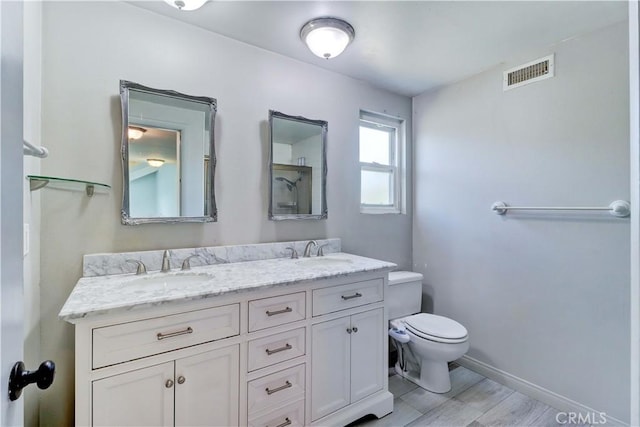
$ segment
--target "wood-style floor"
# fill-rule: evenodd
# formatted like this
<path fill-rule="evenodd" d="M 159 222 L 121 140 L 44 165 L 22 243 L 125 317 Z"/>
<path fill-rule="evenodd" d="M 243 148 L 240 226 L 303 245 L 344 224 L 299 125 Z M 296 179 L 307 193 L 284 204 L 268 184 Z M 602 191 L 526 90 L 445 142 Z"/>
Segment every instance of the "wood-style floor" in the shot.
<path fill-rule="evenodd" d="M 556 421 L 557 410 L 545 404 L 524 395 L 463 367 L 458 366 L 451 370 L 452 390 L 445 394 L 435 394 L 425 390 L 397 375 L 389 376 L 389 390 L 394 396 L 394 412 L 380 419 L 372 417 L 362 419 L 352 424 L 351 427 L 399 427 L 408 426 L 473 427 L 506 426 L 522 427 L 535 426 L 565 426 L 576 427 L 577 424 L 561 424 Z"/>

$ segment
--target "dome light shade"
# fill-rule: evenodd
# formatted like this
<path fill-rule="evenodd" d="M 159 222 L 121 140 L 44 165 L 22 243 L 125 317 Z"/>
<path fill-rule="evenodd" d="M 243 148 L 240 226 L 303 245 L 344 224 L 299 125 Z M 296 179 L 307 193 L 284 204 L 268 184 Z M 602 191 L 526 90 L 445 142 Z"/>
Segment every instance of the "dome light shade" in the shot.
<path fill-rule="evenodd" d="M 355 32 L 352 26 L 347 22 L 338 18 L 330 17 L 323 17 L 314 19 L 306 23 L 302 28 L 300 32 L 301 39 L 316 56 L 327 59 L 333 58 L 342 53 L 345 49 L 353 40 L 355 36 Z"/>
<path fill-rule="evenodd" d="M 149 166 L 157 168 L 161 167 L 165 162 L 164 160 L 160 159 L 151 159 L 151 158 L 146 160 Z"/>
<path fill-rule="evenodd" d="M 198 9 L 204 5 L 208 0 L 164 0 L 165 2 L 173 7 L 178 9 L 182 11 L 192 11 Z"/>
<path fill-rule="evenodd" d="M 128 126 L 128 138 L 134 140 L 140 139 L 144 134 L 147 130 L 147 129 L 139 127 L 132 126 Z"/>

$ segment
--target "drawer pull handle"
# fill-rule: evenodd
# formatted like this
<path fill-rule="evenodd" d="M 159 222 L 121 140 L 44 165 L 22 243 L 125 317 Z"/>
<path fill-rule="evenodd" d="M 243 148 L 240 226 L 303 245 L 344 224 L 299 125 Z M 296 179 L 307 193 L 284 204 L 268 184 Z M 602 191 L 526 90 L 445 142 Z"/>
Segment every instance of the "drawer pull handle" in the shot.
<path fill-rule="evenodd" d="M 286 417 L 284 422 L 274 427 L 284 427 L 288 426 L 292 424 L 291 420 L 287 417 Z"/>
<path fill-rule="evenodd" d="M 268 387 L 265 389 L 267 394 L 270 395 L 275 393 L 292 387 L 292 383 L 288 381 L 286 381 L 285 384 L 279 387 L 273 389 L 269 389 Z"/>
<path fill-rule="evenodd" d="M 347 296 L 341 296 L 342 299 L 346 301 L 346 300 L 350 300 L 350 299 L 362 297 L 362 294 L 357 292 L 355 294 Z"/>
<path fill-rule="evenodd" d="M 276 353 L 292 349 L 292 346 L 288 343 L 284 346 L 273 350 L 267 349 L 266 350 L 267 355 L 271 355 Z"/>
<path fill-rule="evenodd" d="M 280 314 L 289 313 L 293 311 L 292 308 L 291 308 L 287 306 L 285 309 L 274 311 L 266 311 L 267 316 L 272 316 Z"/>
<path fill-rule="evenodd" d="M 186 334 L 190 334 L 193 333 L 193 329 L 191 327 L 187 327 L 186 329 L 179 331 L 168 333 L 157 333 L 157 339 L 160 340 L 177 336 Z"/>

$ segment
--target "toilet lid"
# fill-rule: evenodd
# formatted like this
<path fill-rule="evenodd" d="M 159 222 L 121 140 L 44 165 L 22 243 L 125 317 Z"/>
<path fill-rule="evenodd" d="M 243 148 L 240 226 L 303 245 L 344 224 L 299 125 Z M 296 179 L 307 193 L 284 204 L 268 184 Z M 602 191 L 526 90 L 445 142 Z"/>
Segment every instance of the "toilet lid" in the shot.
<path fill-rule="evenodd" d="M 455 340 L 459 340 L 466 339 L 468 333 L 465 327 L 453 320 L 446 317 L 425 313 L 421 313 L 405 318 L 405 323 L 410 330 L 420 336 L 423 336 L 428 339 Z"/>

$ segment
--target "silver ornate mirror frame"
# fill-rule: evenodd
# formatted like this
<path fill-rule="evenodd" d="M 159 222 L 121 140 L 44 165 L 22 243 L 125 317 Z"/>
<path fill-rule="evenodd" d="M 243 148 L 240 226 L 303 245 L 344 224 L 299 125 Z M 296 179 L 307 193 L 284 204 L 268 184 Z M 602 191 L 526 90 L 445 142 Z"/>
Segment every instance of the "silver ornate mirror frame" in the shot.
<path fill-rule="evenodd" d="M 130 81 L 120 80 L 120 92 L 122 112 L 122 131 L 121 154 L 123 174 L 123 194 L 121 214 L 121 223 L 127 225 L 136 225 L 148 223 L 178 223 L 217 222 L 217 209 L 215 201 L 214 182 L 216 159 L 214 144 L 214 131 L 215 117 L 217 110 L 217 102 L 215 98 L 188 95 L 170 90 L 161 90 L 148 87 Z M 209 113 L 208 122 L 209 130 L 209 159 L 204 158 L 205 190 L 203 197 L 204 216 L 148 217 L 130 217 L 129 158 L 129 139 L 128 135 L 129 123 L 129 102 L 130 90 L 156 95 L 164 96 L 190 102 L 204 104 Z"/>
<path fill-rule="evenodd" d="M 273 110 L 269 110 L 270 149 L 269 168 L 269 220 L 289 220 L 294 219 L 298 220 L 319 219 L 328 219 L 328 212 L 326 194 L 327 168 L 327 140 L 328 121 L 310 119 L 300 116 L 295 116 L 289 115 Z M 321 153 L 322 157 L 321 162 L 322 167 L 321 184 L 321 205 L 320 214 L 274 214 L 273 200 L 274 190 L 273 186 L 274 180 L 274 119 L 281 119 L 293 121 L 300 123 L 318 126 L 321 131 Z"/>

